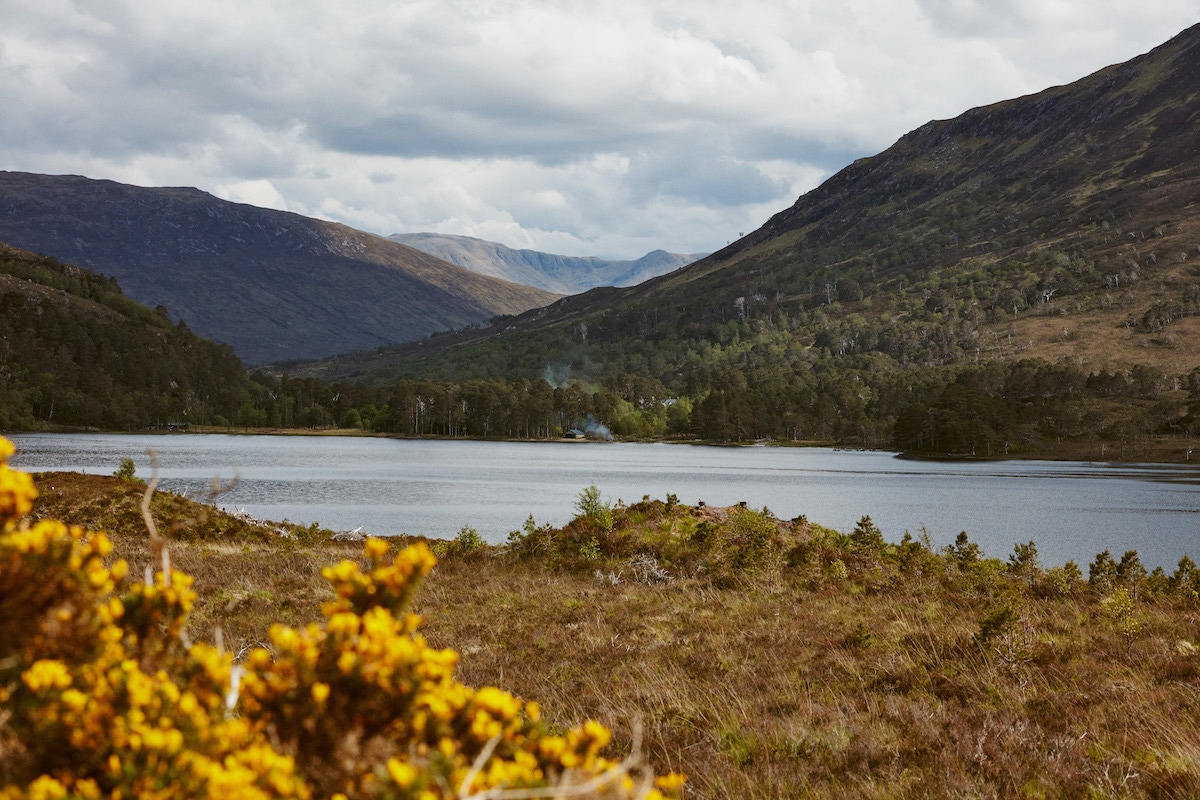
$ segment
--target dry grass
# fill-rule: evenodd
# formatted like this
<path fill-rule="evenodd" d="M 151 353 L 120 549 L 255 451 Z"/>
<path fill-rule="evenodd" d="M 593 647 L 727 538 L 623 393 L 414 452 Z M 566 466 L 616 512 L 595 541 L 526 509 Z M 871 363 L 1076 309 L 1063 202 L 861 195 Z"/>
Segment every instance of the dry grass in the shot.
<path fill-rule="evenodd" d="M 1194 365 L 1194 354 L 1200 351 L 1200 317 L 1184 317 L 1177 320 L 1160 333 L 1154 334 L 1129 328 L 1123 322 L 1130 312 L 1123 309 L 1118 313 L 1108 313 L 1093 309 L 1078 311 L 1064 303 L 1056 305 L 1048 314 L 1024 316 L 1008 324 L 991 327 L 984 341 L 1000 343 L 999 352 L 1005 359 L 1040 358 L 1052 363 L 1066 362 L 1091 371 L 1124 371 L 1136 365 L 1152 366 L 1169 375 L 1178 374 Z M 998 353 L 993 346 L 981 354 L 990 359 Z"/>
<path fill-rule="evenodd" d="M 469 683 L 494 683 L 553 708 L 564 726 L 586 714 L 619 729 L 638 718 L 646 726 L 646 749 L 656 768 L 686 771 L 693 797 L 810 797 L 1113 796 L 1119 782 L 1124 796 L 1185 797 L 1200 792 L 1199 742 L 1197 655 L 1178 655 L 1175 643 L 1197 637 L 1197 613 L 1166 603 L 1142 606 L 1146 629 L 1128 644 L 1096 612 L 1094 598 L 1027 600 L 1018 623 L 984 646 L 975 640 L 989 595 L 965 596 L 945 588 L 921 593 L 908 586 L 862 594 L 855 584 L 814 588 L 801 582 L 758 581 L 720 590 L 700 580 L 682 580 L 666 586 L 604 585 L 585 575 L 548 575 L 540 570 L 514 569 L 498 556 L 473 565 L 443 565 L 421 597 L 431 639 L 464 653 L 463 676 Z"/>
<path fill-rule="evenodd" d="M 1088 586 L 1039 569 L 1019 573 L 998 560 L 976 560 L 967 553 L 935 553 L 917 543 L 879 546 L 866 534 L 841 535 L 799 519 L 787 524 L 748 510 L 706 511 L 656 502 L 615 509 L 611 532 L 582 517 L 563 529 L 530 529 L 508 548 L 449 546 L 416 602 L 430 642 L 461 653 L 460 678 L 470 685 L 496 685 L 542 704 L 550 722 L 565 728 L 591 716 L 620 732 L 642 726 L 642 747 L 657 772 L 682 771 L 689 775 L 685 798 L 1195 797 L 1200 795 L 1200 610 L 1191 584 L 1156 575 L 1129 584 L 1140 596 L 1125 610 Z M 241 531 L 173 543 L 173 561 L 194 574 L 201 597 L 190 635 L 207 639 L 218 623 L 231 650 L 262 639 L 270 621 L 304 622 L 327 595 L 318 569 L 358 551 L 317 536 L 288 540 Z M 144 561 L 144 538 L 133 528 L 116 536 L 123 557 Z M 67 506 L 92 506 L 58 497 L 53 513 L 70 519 Z M 651 582 L 648 559 L 670 575 L 668 582 Z M 630 749 L 629 733 L 614 743 L 616 753 Z"/>

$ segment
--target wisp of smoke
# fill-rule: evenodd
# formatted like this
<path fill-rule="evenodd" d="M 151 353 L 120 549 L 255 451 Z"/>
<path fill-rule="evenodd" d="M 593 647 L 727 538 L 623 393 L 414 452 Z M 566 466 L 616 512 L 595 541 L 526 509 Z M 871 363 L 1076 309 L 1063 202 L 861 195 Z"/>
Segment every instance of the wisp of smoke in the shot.
<path fill-rule="evenodd" d="M 613 436 L 609 427 L 598 422 L 593 415 L 589 413 L 583 427 L 585 434 L 602 438 L 608 441 L 613 441 Z"/>

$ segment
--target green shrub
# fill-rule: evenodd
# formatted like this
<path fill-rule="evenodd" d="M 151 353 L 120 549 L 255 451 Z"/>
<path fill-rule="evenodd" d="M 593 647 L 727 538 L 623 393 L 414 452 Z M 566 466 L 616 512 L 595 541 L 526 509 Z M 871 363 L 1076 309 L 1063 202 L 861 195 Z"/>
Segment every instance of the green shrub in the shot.
<path fill-rule="evenodd" d="M 611 505 L 601 499 L 600 491 L 595 485 L 591 485 L 581 492 L 576 503 L 576 509 L 581 517 L 593 523 L 605 533 L 611 533 L 615 520 Z"/>
<path fill-rule="evenodd" d="M 851 547 L 854 552 L 861 557 L 877 557 L 882 554 L 887 544 L 880 529 L 874 524 L 869 516 L 864 516 L 856 524 L 850 536 Z"/>
<path fill-rule="evenodd" d="M 123 480 L 143 484 L 146 482 L 136 476 L 136 465 L 132 458 L 126 457 L 121 460 L 119 468 L 113 473 L 116 478 Z"/>
<path fill-rule="evenodd" d="M 1118 565 L 1107 549 L 1096 555 L 1095 561 L 1089 562 L 1089 571 L 1088 582 L 1093 591 L 1101 595 L 1109 595 L 1118 584 Z"/>

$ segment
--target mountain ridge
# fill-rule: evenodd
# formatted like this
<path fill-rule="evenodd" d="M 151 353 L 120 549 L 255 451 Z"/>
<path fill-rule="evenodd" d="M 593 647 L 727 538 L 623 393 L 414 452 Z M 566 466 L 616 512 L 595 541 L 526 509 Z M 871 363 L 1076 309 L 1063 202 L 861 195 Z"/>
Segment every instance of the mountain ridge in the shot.
<path fill-rule="evenodd" d="M 400 244 L 338 224 L 295 214 L 225 201 L 192 187 L 145 188 L 76 176 L 52 176 L 0 171 L 0 240 L 115 276 L 131 297 L 151 306 L 163 306 L 200 334 L 230 344 L 249 363 L 324 356 L 420 338 L 439 331 L 477 325 L 497 315 L 517 313 L 552 301 L 558 295 L 482 276 Z"/>
<path fill-rule="evenodd" d="M 601 286 L 632 286 L 692 263 L 708 254 L 677 254 L 658 249 L 632 261 L 556 255 L 528 249 L 517 249 L 474 237 L 424 232 L 404 234 L 391 234 L 388 239 L 417 248 L 429 254 L 479 273 L 561 294 L 575 294 Z"/>
<path fill-rule="evenodd" d="M 510 364 L 526 335 L 545 359 L 610 364 L 599 349 L 614 344 L 646 350 L 637 340 L 654 344 L 664 382 L 680 379 L 693 344 L 723 341 L 722 325 L 747 326 L 743 339 L 773 328 L 801 347 L 826 349 L 834 356 L 877 352 L 901 366 L 963 364 L 984 357 L 1070 359 L 1093 370 L 1192 360 L 1200 348 L 1200 292 L 1190 260 L 1200 249 L 1200 28 L 1197 24 L 1144 55 L 1067 84 L 923 124 L 874 157 L 858 159 L 766 221 L 759 229 L 702 260 L 634 287 L 579 295 L 504 322 L 503 329 L 453 335 L 366 360 L 390 373 L 453 377 L 481 359 L 471 341 L 504 342 Z"/>

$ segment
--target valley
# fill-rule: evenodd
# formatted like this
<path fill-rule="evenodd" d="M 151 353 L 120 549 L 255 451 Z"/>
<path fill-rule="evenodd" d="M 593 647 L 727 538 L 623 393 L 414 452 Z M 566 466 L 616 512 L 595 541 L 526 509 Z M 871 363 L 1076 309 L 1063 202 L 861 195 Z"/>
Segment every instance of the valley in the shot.
<path fill-rule="evenodd" d="M 1195 566 L 1200 440 L 1200 27 L 1176 6 L 1055 4 L 404 4 L 196 4 L 15 4 L 0 31 L 0 86 L 6 105 L 0 177 L 0 800 L 232 797 L 361 800 L 619 800 L 1027 798 L 1162 800 L 1200 797 L 1200 570 Z"/>

